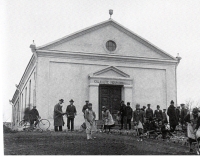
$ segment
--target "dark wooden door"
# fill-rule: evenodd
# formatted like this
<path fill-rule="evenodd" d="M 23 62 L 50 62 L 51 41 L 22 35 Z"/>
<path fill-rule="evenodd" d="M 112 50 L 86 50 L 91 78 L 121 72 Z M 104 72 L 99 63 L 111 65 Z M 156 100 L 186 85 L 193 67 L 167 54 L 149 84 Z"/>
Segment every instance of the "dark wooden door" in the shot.
<path fill-rule="evenodd" d="M 118 110 L 119 112 L 121 97 L 121 92 L 122 86 L 105 85 L 100 85 L 99 88 L 99 119 L 103 118 L 102 117 L 102 106 L 106 106 L 109 110 L 112 115 L 114 120 L 115 120 L 117 112 Z"/>

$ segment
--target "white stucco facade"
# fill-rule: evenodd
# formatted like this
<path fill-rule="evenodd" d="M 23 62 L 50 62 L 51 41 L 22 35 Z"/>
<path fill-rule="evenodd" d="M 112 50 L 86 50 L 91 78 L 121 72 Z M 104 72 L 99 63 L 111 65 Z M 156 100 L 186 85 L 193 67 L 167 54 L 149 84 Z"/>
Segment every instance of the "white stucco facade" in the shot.
<path fill-rule="evenodd" d="M 121 100 L 127 102 L 131 102 L 131 106 L 134 110 L 137 102 L 142 106 L 145 106 L 150 103 L 152 108 L 155 109 L 157 105 L 161 105 L 161 109 L 167 108 L 172 99 L 176 103 L 177 92 L 176 87 L 176 68 L 179 61 L 175 58 L 157 48 L 142 38 L 136 35 L 113 20 L 109 20 L 75 33 L 60 39 L 44 46 L 38 47 L 34 50 L 37 57 L 37 62 L 34 63 L 35 81 L 35 104 L 42 118 L 50 119 L 51 123 L 51 130 L 53 127 L 53 108 L 60 98 L 64 99 L 63 111 L 65 111 L 70 99 L 75 100 L 74 104 L 77 109 L 77 115 L 75 119 L 75 128 L 79 128 L 84 120 L 82 110 L 85 100 L 89 100 L 93 105 L 93 109 L 97 115 L 97 119 L 99 119 L 100 102 L 99 99 L 99 85 L 121 85 Z M 106 47 L 106 42 L 110 40 L 114 41 L 116 44 L 116 50 L 112 52 L 108 51 Z M 66 123 L 66 117 L 64 117 L 65 121 Z"/>

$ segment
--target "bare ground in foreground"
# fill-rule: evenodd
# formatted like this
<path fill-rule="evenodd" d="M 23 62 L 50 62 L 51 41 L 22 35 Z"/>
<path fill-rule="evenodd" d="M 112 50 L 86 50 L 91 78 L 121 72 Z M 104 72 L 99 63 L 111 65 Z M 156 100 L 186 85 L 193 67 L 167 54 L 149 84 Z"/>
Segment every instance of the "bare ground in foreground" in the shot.
<path fill-rule="evenodd" d="M 93 135 L 97 138 L 93 140 L 86 140 L 86 134 L 83 132 L 45 132 L 41 133 L 37 132 L 19 132 L 15 133 L 4 133 L 4 154 L 7 155 L 186 155 L 191 154 L 195 155 L 195 151 L 194 153 L 188 153 L 188 147 L 182 146 L 179 144 L 175 144 L 171 142 L 166 142 L 161 140 L 149 139 L 145 139 L 144 141 L 140 142 L 137 141 L 137 138 L 131 135 L 123 135 L 113 134 L 97 133 Z"/>

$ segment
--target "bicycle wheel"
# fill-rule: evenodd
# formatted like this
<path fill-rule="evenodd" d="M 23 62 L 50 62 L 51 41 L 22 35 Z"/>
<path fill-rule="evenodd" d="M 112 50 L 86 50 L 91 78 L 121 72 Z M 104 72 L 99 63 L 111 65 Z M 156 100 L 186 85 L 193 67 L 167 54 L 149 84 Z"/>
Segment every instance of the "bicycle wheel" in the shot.
<path fill-rule="evenodd" d="M 41 119 L 38 124 L 38 126 L 41 130 L 45 131 L 46 129 L 47 131 L 50 126 L 50 122 L 46 119 Z"/>

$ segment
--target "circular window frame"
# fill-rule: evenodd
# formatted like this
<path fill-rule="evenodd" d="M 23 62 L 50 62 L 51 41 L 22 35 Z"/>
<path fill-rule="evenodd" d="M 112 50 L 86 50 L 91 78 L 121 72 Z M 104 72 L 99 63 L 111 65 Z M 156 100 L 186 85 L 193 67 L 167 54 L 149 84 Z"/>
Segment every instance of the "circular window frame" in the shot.
<path fill-rule="evenodd" d="M 114 52 L 117 48 L 117 44 L 112 40 L 108 40 L 106 43 L 106 49 L 110 52 Z"/>
<path fill-rule="evenodd" d="M 113 54 L 117 53 L 119 49 L 119 45 L 117 41 L 116 40 L 116 39 L 109 38 L 109 39 L 103 41 L 103 44 L 102 44 L 105 51 L 110 54 Z M 115 43 L 116 47 L 114 51 L 109 51 L 106 46 L 106 43 L 109 41 L 113 41 Z"/>

